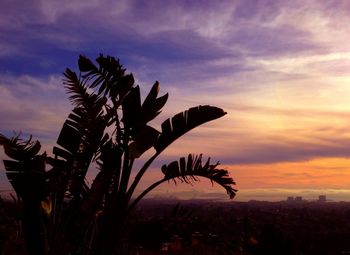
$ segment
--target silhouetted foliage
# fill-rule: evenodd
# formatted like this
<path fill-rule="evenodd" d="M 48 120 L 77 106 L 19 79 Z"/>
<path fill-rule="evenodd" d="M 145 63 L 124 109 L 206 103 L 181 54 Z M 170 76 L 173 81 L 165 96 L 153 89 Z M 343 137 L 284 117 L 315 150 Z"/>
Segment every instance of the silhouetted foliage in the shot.
<path fill-rule="evenodd" d="M 23 200 L 24 216 L 23 221 L 29 254 L 114 254 L 119 249 L 129 214 L 140 199 L 163 182 L 176 179 L 189 183 L 198 181 L 198 176 L 206 178 L 223 186 L 231 198 L 235 196 L 234 181 L 228 175 L 227 170 L 217 168 L 219 163 L 210 164 L 209 158 L 202 166 L 202 155 L 196 156 L 189 154 L 186 164 L 185 158 L 162 167 L 164 177 L 147 188 L 138 196 L 133 198 L 135 190 L 148 168 L 161 152 L 181 136 L 199 125 L 226 115 L 222 109 L 208 105 L 193 107 L 164 121 L 160 132 L 148 124 L 159 115 L 168 98 L 168 94 L 158 96 L 160 86 L 156 81 L 142 103 L 139 89 L 132 74 L 126 74 L 126 69 L 113 57 L 100 55 L 96 60 L 97 66 L 85 56 L 79 56 L 79 74 L 69 69 L 65 70 L 63 83 L 74 108 L 64 123 L 53 150 L 54 157 L 39 153 L 41 146 L 39 142 L 31 139 L 24 141 L 18 135 L 10 139 L 0 134 L 0 143 L 11 160 L 4 160 L 7 176 L 17 194 Z M 154 153 L 136 173 L 135 180 L 130 180 L 134 162 L 152 147 Z M 90 186 L 85 182 L 86 174 L 92 162 L 96 163 L 99 171 Z"/>

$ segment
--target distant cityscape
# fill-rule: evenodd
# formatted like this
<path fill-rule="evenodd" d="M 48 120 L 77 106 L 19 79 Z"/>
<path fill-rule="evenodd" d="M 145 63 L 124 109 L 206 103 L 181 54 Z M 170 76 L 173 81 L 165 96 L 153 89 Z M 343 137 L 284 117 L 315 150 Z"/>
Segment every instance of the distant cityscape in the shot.
<path fill-rule="evenodd" d="M 330 200 L 322 193 L 311 200 L 309 196 L 289 196 L 279 201 L 267 201 L 251 200 L 247 202 L 235 201 L 231 203 L 203 199 L 178 201 L 162 199 L 158 200 L 149 199 L 141 202 L 137 209 L 135 216 L 139 225 L 135 228 L 134 241 L 138 246 L 138 254 L 235 254 L 248 254 L 252 255 L 265 254 L 282 254 L 286 255 L 309 254 L 350 254 L 349 231 L 350 203 Z"/>
<path fill-rule="evenodd" d="M 287 202 L 293 203 L 306 202 L 310 200 L 306 200 L 301 196 L 288 196 L 287 198 Z M 315 201 L 322 203 L 328 202 L 327 201 L 326 195 L 319 195 L 318 200 Z"/>
<path fill-rule="evenodd" d="M 283 198 L 279 200 L 275 199 L 272 200 L 263 198 L 257 199 L 246 199 L 243 200 L 235 199 L 231 201 L 236 202 L 243 202 L 258 201 L 282 202 L 284 201 L 290 203 L 313 202 L 318 202 L 322 203 L 331 202 L 344 202 L 344 200 L 338 199 L 327 199 L 327 195 L 320 195 L 314 199 L 310 198 L 309 194 L 306 199 L 302 196 L 299 195 L 295 196 L 288 196 L 283 201 Z M 211 201 L 213 202 L 218 201 L 227 201 L 227 196 L 214 196 L 210 198 L 204 196 L 202 197 L 198 196 L 191 197 L 193 198 L 187 197 L 185 198 L 179 197 L 175 195 L 171 195 L 167 196 L 158 195 L 151 197 L 147 198 L 148 201 L 149 199 L 158 201 L 161 200 L 171 201 L 171 200 L 180 202 L 181 201 L 190 201 L 194 200 Z M 0 197 L 7 199 L 12 199 L 14 195 L 13 190 L 0 190 Z M 350 202 L 347 199 L 346 201 Z"/>
<path fill-rule="evenodd" d="M 308 196 L 287 196 L 281 201 L 261 201 L 253 200 L 246 202 L 223 200 L 206 200 L 202 199 L 188 200 L 167 199 L 163 198 L 142 200 L 136 208 L 130 219 L 132 224 L 128 230 L 129 236 L 125 244 L 132 247 L 138 255 L 207 254 L 250 255 L 271 254 L 295 255 L 302 254 L 350 254 L 350 220 L 350 202 L 333 201 L 322 194 L 312 199 Z M 23 249 L 24 244 L 21 234 L 21 215 L 14 199 L 6 200 L 0 198 L 0 254 L 13 254 L 14 249 Z M 3 245 L 5 253 L 1 253 L 1 245 Z"/>

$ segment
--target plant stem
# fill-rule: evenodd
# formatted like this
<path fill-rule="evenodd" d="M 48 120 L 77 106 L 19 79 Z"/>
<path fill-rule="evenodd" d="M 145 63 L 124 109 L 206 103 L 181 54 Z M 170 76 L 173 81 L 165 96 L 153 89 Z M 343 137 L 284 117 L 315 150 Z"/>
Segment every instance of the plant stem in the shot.
<path fill-rule="evenodd" d="M 159 152 L 156 152 L 143 166 L 139 171 L 135 177 L 135 178 L 127 193 L 127 201 L 131 201 L 130 200 L 136 188 L 142 177 L 148 168 L 152 163 L 154 160 L 159 154 Z"/>
<path fill-rule="evenodd" d="M 145 196 L 151 191 L 158 186 L 164 182 L 168 180 L 167 179 L 163 179 L 154 183 L 147 188 L 136 198 L 133 201 L 129 206 L 127 210 L 127 215 L 129 214 L 141 199 Z"/>

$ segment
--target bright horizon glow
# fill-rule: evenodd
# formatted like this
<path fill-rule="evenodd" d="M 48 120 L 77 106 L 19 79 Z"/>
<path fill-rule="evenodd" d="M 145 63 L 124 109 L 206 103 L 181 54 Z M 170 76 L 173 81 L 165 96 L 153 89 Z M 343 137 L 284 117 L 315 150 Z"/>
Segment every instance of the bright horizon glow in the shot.
<path fill-rule="evenodd" d="M 223 108 L 228 114 L 222 118 L 202 126 L 182 137 L 153 165 L 140 188 L 147 186 L 155 178 L 161 177 L 159 167 L 189 153 L 203 153 L 204 158 L 211 156 L 213 161 L 219 160 L 237 182 L 237 201 L 255 199 L 284 200 L 286 196 L 296 194 L 315 199 L 322 194 L 334 200 L 350 200 L 350 33 L 349 1 L 260 1 L 249 0 L 221 2 L 183 1 L 90 1 L 55 1 L 51 0 L 29 1 L 19 3 L 15 0 L 0 3 L 0 70 L 0 133 L 11 136 L 14 131 L 22 131 L 25 136 L 31 134 L 42 143 L 43 149 L 50 153 L 63 123 L 71 108 L 62 85 L 62 73 L 67 66 L 77 71 L 77 57 L 82 54 L 94 59 L 101 53 L 118 57 L 127 70 L 133 73 L 144 95 L 156 80 L 160 81 L 162 95 L 169 91 L 169 101 L 155 126 L 159 128 L 160 122 L 178 112 L 199 104 L 209 104 Z M 193 186 L 175 186 L 164 184 L 149 196 L 173 194 L 180 197 L 215 195 L 225 195 L 225 191 L 216 185 L 212 187 L 203 181 Z M 0 163 L 0 190 L 11 188 Z M 6 158 L 1 148 L 0 160 Z"/>

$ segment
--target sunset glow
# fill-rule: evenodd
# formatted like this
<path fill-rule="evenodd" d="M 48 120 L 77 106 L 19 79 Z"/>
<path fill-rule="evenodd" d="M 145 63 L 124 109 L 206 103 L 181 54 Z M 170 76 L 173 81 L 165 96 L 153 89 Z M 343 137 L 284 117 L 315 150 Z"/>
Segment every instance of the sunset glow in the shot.
<path fill-rule="evenodd" d="M 76 62 L 80 53 L 93 59 L 101 53 L 118 57 L 127 70 L 133 73 L 144 95 L 157 79 L 161 86 L 160 94 L 169 93 L 169 101 L 159 119 L 164 120 L 178 112 L 199 104 L 209 104 L 223 108 L 228 114 L 222 118 L 204 125 L 182 137 L 159 158 L 145 178 L 143 188 L 156 178 L 161 177 L 160 166 L 190 153 L 200 153 L 221 163 L 223 168 L 228 169 L 238 186 L 237 200 L 263 199 L 270 200 L 281 200 L 296 194 L 313 200 L 322 193 L 333 200 L 350 200 L 350 1 L 245 1 L 179 1 L 39 1 L 15 1 L 0 2 L 0 111 L 0 133 L 12 135 L 14 131 L 21 131 L 25 137 L 31 134 L 42 143 L 44 149 L 50 153 L 65 119 L 71 108 L 62 84 L 62 73 L 67 66 L 77 71 Z M 204 181 L 194 186 L 163 184 L 152 196 L 169 196 L 187 198 L 220 197 L 225 191 Z M 10 190 L 2 162 L 0 168 L 0 190 Z M 1 149 L 0 160 L 6 158 Z M 159 130 L 160 123 L 153 123 Z"/>

